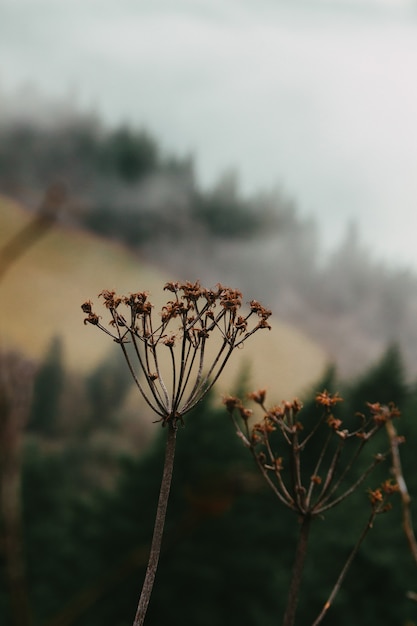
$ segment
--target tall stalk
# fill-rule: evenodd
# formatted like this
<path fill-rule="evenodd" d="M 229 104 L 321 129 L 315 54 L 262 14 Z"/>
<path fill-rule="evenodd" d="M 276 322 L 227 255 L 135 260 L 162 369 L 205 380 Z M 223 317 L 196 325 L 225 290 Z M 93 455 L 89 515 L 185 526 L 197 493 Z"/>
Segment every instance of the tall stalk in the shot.
<path fill-rule="evenodd" d="M 136 613 L 133 626 L 142 626 L 144 622 L 152 591 L 159 560 L 167 508 L 172 479 L 175 453 L 176 442 L 177 426 L 168 421 L 168 433 L 165 451 L 165 455 L 163 472 L 159 497 L 153 534 L 149 558 L 145 577 Z"/>
<path fill-rule="evenodd" d="M 312 519 L 310 515 L 306 515 L 302 519 L 293 568 L 286 609 L 283 621 L 283 626 L 293 626 L 295 617 L 305 560 L 307 549 L 309 533 Z"/>

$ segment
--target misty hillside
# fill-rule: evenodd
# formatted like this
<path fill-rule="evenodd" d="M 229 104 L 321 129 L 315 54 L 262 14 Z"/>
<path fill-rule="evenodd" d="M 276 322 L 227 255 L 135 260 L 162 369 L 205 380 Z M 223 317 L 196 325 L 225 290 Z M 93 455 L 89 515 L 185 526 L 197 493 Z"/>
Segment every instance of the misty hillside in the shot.
<path fill-rule="evenodd" d="M 230 173 L 224 174 L 212 189 L 202 190 L 195 175 L 193 158 L 165 155 L 155 139 L 146 131 L 125 127 L 106 129 L 96 118 L 76 115 L 54 124 L 14 123 L 0 129 L 0 190 L 34 209 L 48 184 L 58 179 L 66 182 L 70 196 L 62 220 L 125 244 L 161 271 L 185 279 L 199 279 L 208 284 L 219 282 L 238 285 L 246 293 L 270 304 L 282 319 L 296 325 L 324 348 L 344 376 L 356 375 L 377 359 L 391 343 L 399 343 L 411 377 L 417 373 L 417 331 L 415 322 L 417 307 L 417 276 L 410 272 L 389 268 L 374 257 L 371 242 L 364 242 L 354 226 L 347 230 L 344 240 L 329 258 L 324 258 L 320 245 L 320 234 L 314 221 L 302 219 L 291 201 L 278 191 L 266 191 L 247 198 L 240 192 L 237 177 Z"/>
<path fill-rule="evenodd" d="M 97 311 L 105 320 L 106 312 L 97 294 L 105 288 L 116 289 L 121 295 L 144 289 L 150 292 L 149 298 L 158 311 L 170 297 L 163 289 L 165 282 L 178 279 L 175 268 L 158 269 L 148 261 L 141 260 L 124 246 L 78 229 L 52 225 L 50 229 L 9 268 L 2 278 L 2 306 L 0 310 L 0 342 L 2 347 L 17 348 L 27 356 L 36 359 L 44 358 L 56 338 L 60 339 L 64 362 L 74 373 L 89 373 L 107 358 L 115 360 L 118 350 L 112 341 L 89 325 L 83 325 L 84 314 L 81 310 L 81 303 L 93 299 Z M 322 375 L 327 363 L 325 350 L 291 325 L 282 322 L 275 314 L 272 328 L 258 333 L 254 339 L 247 342 L 232 358 L 218 385 L 218 393 L 232 393 L 243 372 L 252 388 L 266 386 L 277 401 L 309 389 Z M 0 251 L 4 243 L 30 224 L 33 216 L 14 203 L 0 197 Z M 253 299 L 249 290 L 246 300 Z"/>

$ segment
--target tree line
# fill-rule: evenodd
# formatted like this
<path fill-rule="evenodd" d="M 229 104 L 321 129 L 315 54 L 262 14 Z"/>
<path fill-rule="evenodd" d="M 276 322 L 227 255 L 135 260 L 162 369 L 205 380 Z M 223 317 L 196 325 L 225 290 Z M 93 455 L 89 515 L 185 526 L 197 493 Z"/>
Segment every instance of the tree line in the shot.
<path fill-rule="evenodd" d="M 123 428 L 124 402 L 128 389 L 128 380 L 115 382 L 122 365 L 113 358 L 105 361 L 86 379 L 67 378 L 62 387 L 64 370 L 57 340 L 34 377 L 34 391 L 29 420 L 22 439 L 23 540 L 30 609 L 35 625 L 118 626 L 131 623 L 140 581 L 143 578 L 160 477 L 164 439 L 158 425 L 151 442 L 148 435 L 136 441 L 136 449 L 119 446 L 115 434 Z M 260 477 L 250 456 L 236 435 L 225 410 L 208 397 L 189 417 L 179 436 L 176 466 L 160 567 L 149 610 L 149 623 L 192 623 L 196 625 L 242 623 L 255 626 L 271 625 L 284 608 L 297 532 L 293 517 L 278 503 Z M 330 622 L 343 625 L 410 624 L 415 620 L 415 604 L 406 595 L 417 587 L 416 571 L 401 526 L 400 498 L 393 497 L 393 510 L 378 517 L 331 609 Z M 417 384 L 406 383 L 400 350 L 390 345 L 382 359 L 353 382 L 343 383 L 331 368 L 303 400 L 308 421 L 318 414 L 313 395 L 317 389 L 337 390 L 346 399 L 337 416 L 346 421 L 356 410 L 363 411 L 367 401 L 396 402 L 402 413 L 397 429 L 407 442 L 401 449 L 403 468 L 411 495 L 417 493 L 414 447 L 416 436 Z M 367 483 L 345 505 L 324 515 L 315 527 L 309 548 L 298 613 L 299 623 L 310 623 L 327 596 L 332 581 L 366 517 Z M 14 624 L 6 584 L 5 561 L 0 562 L 0 622 L 6 626 Z M 97 442 L 97 432 L 115 436 L 107 451 Z M 65 399 L 77 395 L 77 413 Z M 109 391 L 113 380 L 116 394 Z M 52 382 L 57 393 L 49 393 Z"/>
<path fill-rule="evenodd" d="M 28 206 L 37 206 L 47 187 L 54 181 L 64 181 L 69 191 L 67 209 L 62 218 L 107 237 L 120 240 L 140 254 L 140 258 L 177 274 L 178 278 L 214 283 L 232 284 L 266 302 L 284 319 L 294 323 L 319 342 L 346 377 L 353 375 L 382 355 L 388 341 L 396 341 L 401 347 L 410 376 L 417 375 L 417 330 L 414 313 L 417 308 L 417 278 L 415 272 L 406 268 L 391 268 L 373 255 L 371 242 L 363 241 L 355 224 L 347 227 L 345 236 L 328 256 L 323 255 L 317 223 L 300 215 L 293 201 L 279 190 L 264 190 L 250 196 L 241 193 L 237 174 L 224 173 L 210 189 L 203 189 L 196 177 L 194 158 L 166 154 L 155 137 L 145 130 L 124 126 L 108 129 L 96 117 L 75 113 L 58 123 L 12 122 L 0 127 L 0 191 L 20 199 Z"/>

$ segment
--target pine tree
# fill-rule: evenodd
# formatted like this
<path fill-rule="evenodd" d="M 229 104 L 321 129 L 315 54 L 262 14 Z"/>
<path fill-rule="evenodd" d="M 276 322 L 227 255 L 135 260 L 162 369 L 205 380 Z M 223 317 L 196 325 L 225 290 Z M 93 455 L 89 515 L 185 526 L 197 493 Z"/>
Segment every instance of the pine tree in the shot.
<path fill-rule="evenodd" d="M 349 401 L 347 406 L 348 410 L 363 410 L 365 406 L 366 402 L 378 402 L 386 404 L 392 402 L 401 408 L 404 404 L 407 398 L 408 392 L 408 387 L 405 378 L 405 370 L 401 352 L 397 344 L 394 343 L 388 346 L 381 359 L 362 376 L 348 388 Z"/>
<path fill-rule="evenodd" d="M 55 337 L 52 341 L 44 359 L 39 368 L 34 380 L 33 402 L 31 414 L 29 421 L 29 430 L 34 433 L 48 437 L 52 437 L 57 434 L 59 427 L 59 403 L 64 381 L 63 355 L 62 342 L 59 337 Z"/>

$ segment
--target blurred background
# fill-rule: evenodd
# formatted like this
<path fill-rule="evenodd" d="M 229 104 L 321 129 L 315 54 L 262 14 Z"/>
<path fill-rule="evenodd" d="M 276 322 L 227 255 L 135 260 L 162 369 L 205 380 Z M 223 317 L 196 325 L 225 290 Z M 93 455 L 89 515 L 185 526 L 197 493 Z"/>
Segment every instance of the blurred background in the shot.
<path fill-rule="evenodd" d="M 2 512 L 0 622 L 9 625 L 126 625 L 132 621 L 145 562 L 159 480 L 162 436 L 135 390 L 117 346 L 83 322 L 81 303 L 108 287 L 122 293 L 148 289 L 151 300 L 161 307 L 166 280 L 199 280 L 209 288 L 218 282 L 240 288 L 246 302 L 255 297 L 273 311 L 271 332 L 256 335 L 235 357 L 210 399 L 182 431 L 168 538 L 148 623 L 170 622 L 269 625 L 281 611 L 292 560 L 291 541 L 295 528 L 264 489 L 219 405 L 220 394 L 266 387 L 271 403 L 299 395 L 306 401 L 323 385 L 343 393 L 347 411 L 363 410 L 365 401 L 397 401 L 402 411 L 401 430 L 411 441 L 403 455 L 411 486 L 417 488 L 412 451 L 415 426 L 417 363 L 417 255 L 415 243 L 417 184 L 417 81 L 417 4 L 415 0 L 165 1 L 0 0 L 0 435 Z M 350 580 L 335 605 L 333 619 L 339 624 L 412 624 L 417 612 L 406 592 L 416 587 L 413 565 L 402 537 L 398 512 L 381 523 Z M 314 544 L 300 611 L 301 624 L 311 622 L 328 592 L 332 573 L 315 571 L 312 559 L 346 551 L 355 532 L 335 522 Z M 345 516 L 354 527 L 359 502 Z"/>

